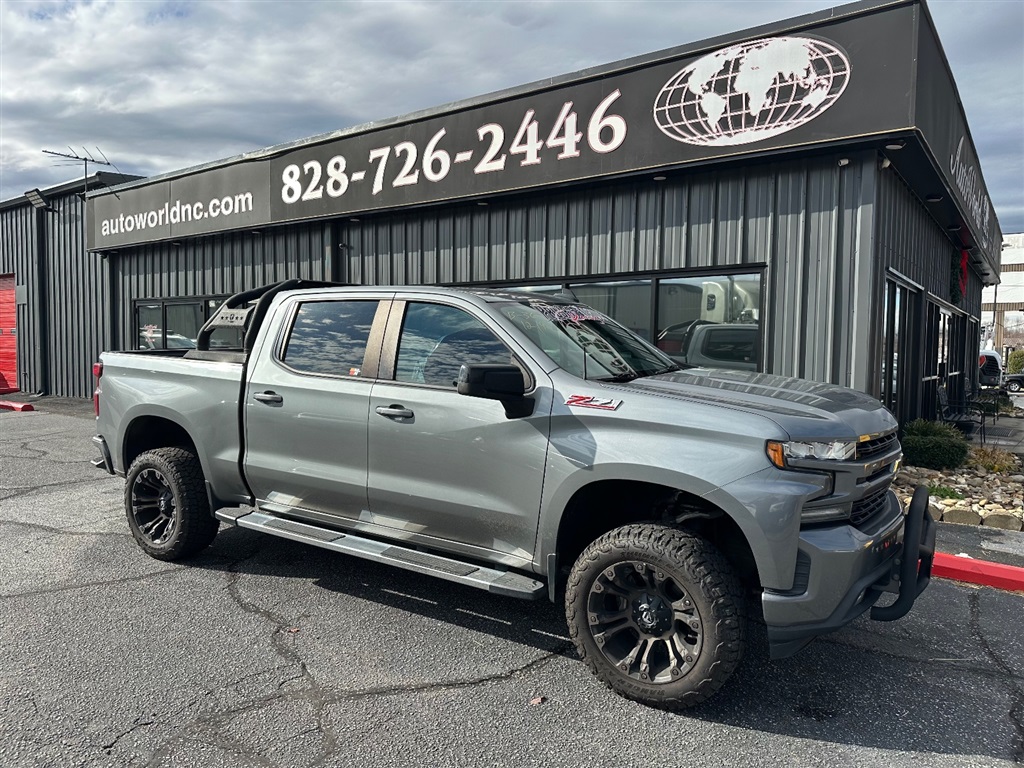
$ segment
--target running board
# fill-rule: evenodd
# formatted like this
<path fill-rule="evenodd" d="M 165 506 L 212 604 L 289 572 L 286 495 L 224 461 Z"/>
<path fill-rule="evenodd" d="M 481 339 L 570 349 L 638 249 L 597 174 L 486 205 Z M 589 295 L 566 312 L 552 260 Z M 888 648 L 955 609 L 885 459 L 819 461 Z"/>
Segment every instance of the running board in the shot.
<path fill-rule="evenodd" d="M 239 509 L 220 509 L 215 515 L 221 521 L 307 544 L 489 591 L 493 593 L 522 599 L 535 600 L 546 594 L 546 586 L 541 582 L 515 572 L 498 570 L 455 559 L 411 549 L 326 528 L 277 517 L 259 512 Z"/>

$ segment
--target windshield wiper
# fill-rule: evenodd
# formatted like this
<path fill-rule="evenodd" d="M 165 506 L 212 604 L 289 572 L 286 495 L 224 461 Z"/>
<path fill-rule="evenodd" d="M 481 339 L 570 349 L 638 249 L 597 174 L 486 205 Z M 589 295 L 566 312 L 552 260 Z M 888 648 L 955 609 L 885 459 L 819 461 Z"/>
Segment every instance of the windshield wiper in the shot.
<path fill-rule="evenodd" d="M 674 364 L 661 369 L 652 371 L 636 372 L 625 372 L 606 377 L 601 377 L 596 380 L 609 382 L 622 383 L 629 382 L 637 379 L 652 376 L 684 370 L 681 366 Z"/>
<path fill-rule="evenodd" d="M 599 377 L 595 380 L 601 381 L 619 383 L 629 382 L 641 377 L 641 374 L 634 372 L 625 372 L 605 377 Z"/>

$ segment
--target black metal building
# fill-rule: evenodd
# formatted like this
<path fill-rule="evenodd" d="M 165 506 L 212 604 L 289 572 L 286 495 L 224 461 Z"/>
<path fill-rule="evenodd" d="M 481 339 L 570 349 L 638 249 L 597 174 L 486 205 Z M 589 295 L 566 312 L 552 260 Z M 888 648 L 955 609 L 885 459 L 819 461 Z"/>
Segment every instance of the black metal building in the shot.
<path fill-rule="evenodd" d="M 359 283 L 515 286 L 554 291 L 568 284 L 581 300 L 603 310 L 672 354 L 680 354 L 695 323 L 714 324 L 705 336 L 708 359 L 732 366 L 838 383 L 876 394 L 903 419 L 934 414 L 935 387 L 941 382 L 960 393 L 976 379 L 981 286 L 997 282 L 1001 237 L 952 76 L 923 1 L 860 3 L 523 87 L 120 186 L 89 195 L 89 255 L 47 251 L 50 275 L 33 268 L 25 235 L 10 224 L 26 205 L 12 200 L 0 207 L 3 237 L 0 275 L 13 273 L 29 319 L 53 310 L 30 302 L 64 268 L 81 277 L 83 296 L 94 307 L 63 328 L 63 338 L 84 352 L 41 368 L 34 350 L 55 337 L 53 323 L 35 325 L 18 347 L 22 388 L 79 396 L 88 393 L 88 358 L 104 347 L 188 346 L 211 309 L 233 292 L 293 276 Z"/>

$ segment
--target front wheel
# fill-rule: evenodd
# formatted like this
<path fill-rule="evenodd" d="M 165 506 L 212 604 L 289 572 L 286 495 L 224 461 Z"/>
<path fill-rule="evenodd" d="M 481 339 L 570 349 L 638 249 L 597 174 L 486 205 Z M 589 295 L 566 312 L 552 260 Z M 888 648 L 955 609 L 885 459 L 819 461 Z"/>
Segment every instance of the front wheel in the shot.
<path fill-rule="evenodd" d="M 162 448 L 141 453 L 132 463 L 126 478 L 125 505 L 130 529 L 135 540 L 146 553 L 157 559 L 171 561 L 191 556 L 208 546 L 216 535 L 219 523 L 211 514 L 201 464 L 193 452 L 179 448 Z"/>
<path fill-rule="evenodd" d="M 745 610 L 740 584 L 731 566 L 709 542 L 678 529 L 652 524 L 635 524 L 615 529 L 590 544 L 575 563 L 566 589 L 566 609 L 569 633 L 582 659 L 602 682 L 621 695 L 645 704 L 674 709 L 692 706 L 709 698 L 731 677 L 743 655 L 746 625 Z"/>
<path fill-rule="evenodd" d="M 1007 389 L 1012 392 L 1019 392 L 1022 387 L 1021 383 L 1015 380 L 1007 382 Z"/>

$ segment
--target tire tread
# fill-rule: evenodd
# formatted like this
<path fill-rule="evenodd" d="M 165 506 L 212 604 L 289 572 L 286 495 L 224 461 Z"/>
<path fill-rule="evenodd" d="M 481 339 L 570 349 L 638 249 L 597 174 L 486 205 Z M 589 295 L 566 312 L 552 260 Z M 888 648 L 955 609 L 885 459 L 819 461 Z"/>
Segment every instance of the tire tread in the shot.
<path fill-rule="evenodd" d="M 566 587 L 565 604 L 570 637 L 590 671 L 609 688 L 619 694 L 660 708 L 676 710 L 693 706 L 706 700 L 718 691 L 732 675 L 742 659 L 745 648 L 746 616 L 744 593 L 732 567 L 723 555 L 707 541 L 687 531 L 658 524 L 632 524 L 612 530 L 598 538 L 587 547 L 574 565 Z M 714 625 L 719 640 L 715 649 L 703 648 L 701 654 L 714 653 L 715 659 L 700 679 L 691 678 L 694 669 L 682 679 L 689 683 L 688 689 L 671 698 L 646 697 L 640 685 L 629 685 L 629 680 L 616 672 L 599 653 L 589 653 L 584 641 L 585 613 L 587 582 L 595 571 L 606 566 L 615 553 L 624 551 L 659 557 L 670 557 L 677 566 L 693 579 L 701 597 L 708 602 L 710 616 L 703 617 L 705 625 Z"/>

